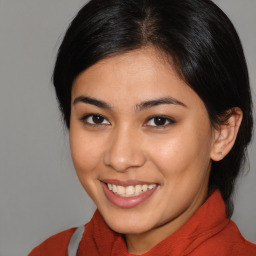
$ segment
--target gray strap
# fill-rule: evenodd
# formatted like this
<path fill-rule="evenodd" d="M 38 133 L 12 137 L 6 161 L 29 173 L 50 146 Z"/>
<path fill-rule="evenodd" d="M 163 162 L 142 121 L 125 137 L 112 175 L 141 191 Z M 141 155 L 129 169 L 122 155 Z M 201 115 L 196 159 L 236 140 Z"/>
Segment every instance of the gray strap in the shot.
<path fill-rule="evenodd" d="M 76 229 L 76 230 L 73 234 L 70 240 L 68 247 L 68 256 L 76 256 L 77 254 L 77 253 L 79 246 L 81 240 L 83 235 L 84 230 L 84 226 L 81 226 Z"/>

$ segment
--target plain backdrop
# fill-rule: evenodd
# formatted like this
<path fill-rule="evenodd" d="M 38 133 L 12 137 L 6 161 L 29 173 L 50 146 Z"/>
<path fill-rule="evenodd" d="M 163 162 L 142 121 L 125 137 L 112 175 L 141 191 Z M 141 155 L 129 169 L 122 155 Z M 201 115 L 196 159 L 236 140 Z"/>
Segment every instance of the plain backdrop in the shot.
<path fill-rule="evenodd" d="M 51 235 L 65 229 L 85 223 L 90 219 L 95 207 L 83 190 L 75 174 L 69 151 L 68 136 L 60 117 L 51 80 L 52 71 L 57 50 L 66 29 L 68 25 L 78 10 L 87 1 L 75 0 L 0 0 L 0 256 L 18 256 L 27 255 L 31 249 Z M 256 0 L 216 0 L 215 2 L 224 10 L 231 19 L 237 29 L 243 44 L 249 68 L 251 82 L 254 92 L 255 103 L 256 79 Z M 250 172 L 239 179 L 235 197 L 235 211 L 233 217 L 245 237 L 256 243 L 256 145 L 255 139 L 249 149 L 250 160 L 248 165 Z"/>

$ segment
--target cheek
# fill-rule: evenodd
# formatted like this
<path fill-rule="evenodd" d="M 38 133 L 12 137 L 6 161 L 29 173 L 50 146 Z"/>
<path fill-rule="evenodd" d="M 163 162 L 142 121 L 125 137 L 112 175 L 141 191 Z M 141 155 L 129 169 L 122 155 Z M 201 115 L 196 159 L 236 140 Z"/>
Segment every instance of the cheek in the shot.
<path fill-rule="evenodd" d="M 84 132 L 83 131 L 75 130 L 70 129 L 70 145 L 71 153 L 74 165 L 78 176 L 83 175 L 90 175 L 94 173 L 93 171 L 97 166 L 101 157 L 101 153 L 99 149 L 102 148 L 99 141 L 94 139 L 89 135 L 85 136 Z"/>
<path fill-rule="evenodd" d="M 191 176 L 196 173 L 203 172 L 207 170 L 208 165 L 210 158 L 210 146 L 209 133 L 208 129 L 204 130 L 201 127 L 201 130 L 197 129 L 197 127 L 188 126 L 183 129 L 178 129 L 174 131 L 172 135 L 164 140 L 150 141 L 155 145 L 151 149 L 150 154 L 155 164 L 165 177 L 179 178 L 185 175 Z"/>
<path fill-rule="evenodd" d="M 74 131 L 70 128 L 70 146 L 73 163 L 78 177 L 87 194 L 91 197 L 94 202 L 97 198 L 94 196 L 98 194 L 98 187 L 94 185 L 98 182 L 98 175 L 100 159 L 102 154 L 99 150 L 101 148 L 95 139 L 89 139 L 93 136 L 84 136 L 84 131 L 80 132 L 77 130 Z"/>

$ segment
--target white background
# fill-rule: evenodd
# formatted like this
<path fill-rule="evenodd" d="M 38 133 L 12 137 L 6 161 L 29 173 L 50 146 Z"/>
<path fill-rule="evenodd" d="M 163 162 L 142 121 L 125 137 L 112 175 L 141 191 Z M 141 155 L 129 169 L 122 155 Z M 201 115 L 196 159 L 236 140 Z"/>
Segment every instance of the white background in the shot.
<path fill-rule="evenodd" d="M 18 256 L 27 255 L 31 249 L 51 235 L 70 227 L 85 223 L 89 220 L 95 208 L 93 204 L 81 187 L 73 168 L 69 151 L 68 133 L 62 124 L 58 110 L 53 87 L 51 83 L 51 76 L 55 58 L 59 44 L 68 25 L 78 10 L 87 1 L 75 0 L 0 0 L 0 256 Z M 224 10 L 231 19 L 236 27 L 243 43 L 248 63 L 252 87 L 256 90 L 256 0 L 216 0 L 215 2 Z M 250 148 L 250 173 L 238 180 L 239 187 L 235 194 L 235 211 L 233 217 L 245 237 L 256 243 L 256 145 L 255 139 Z M 254 101 L 256 106 L 255 92 Z"/>

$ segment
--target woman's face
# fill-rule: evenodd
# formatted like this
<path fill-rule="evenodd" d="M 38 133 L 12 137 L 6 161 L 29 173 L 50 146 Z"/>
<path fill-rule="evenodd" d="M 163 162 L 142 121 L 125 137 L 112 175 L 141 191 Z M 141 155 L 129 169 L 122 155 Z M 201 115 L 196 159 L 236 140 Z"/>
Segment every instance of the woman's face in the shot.
<path fill-rule="evenodd" d="M 126 234 L 139 234 L 149 231 L 168 228 L 168 232 L 177 230 L 199 207 L 207 197 L 207 192 L 210 168 L 210 156 L 214 139 L 214 131 L 211 127 L 206 108 L 197 94 L 179 78 L 174 70 L 157 51 L 151 48 L 145 48 L 102 60 L 81 73 L 74 82 L 72 90 L 72 99 L 70 129 L 70 142 L 72 157 L 77 174 L 83 186 L 95 203 L 108 225 L 115 231 Z"/>

